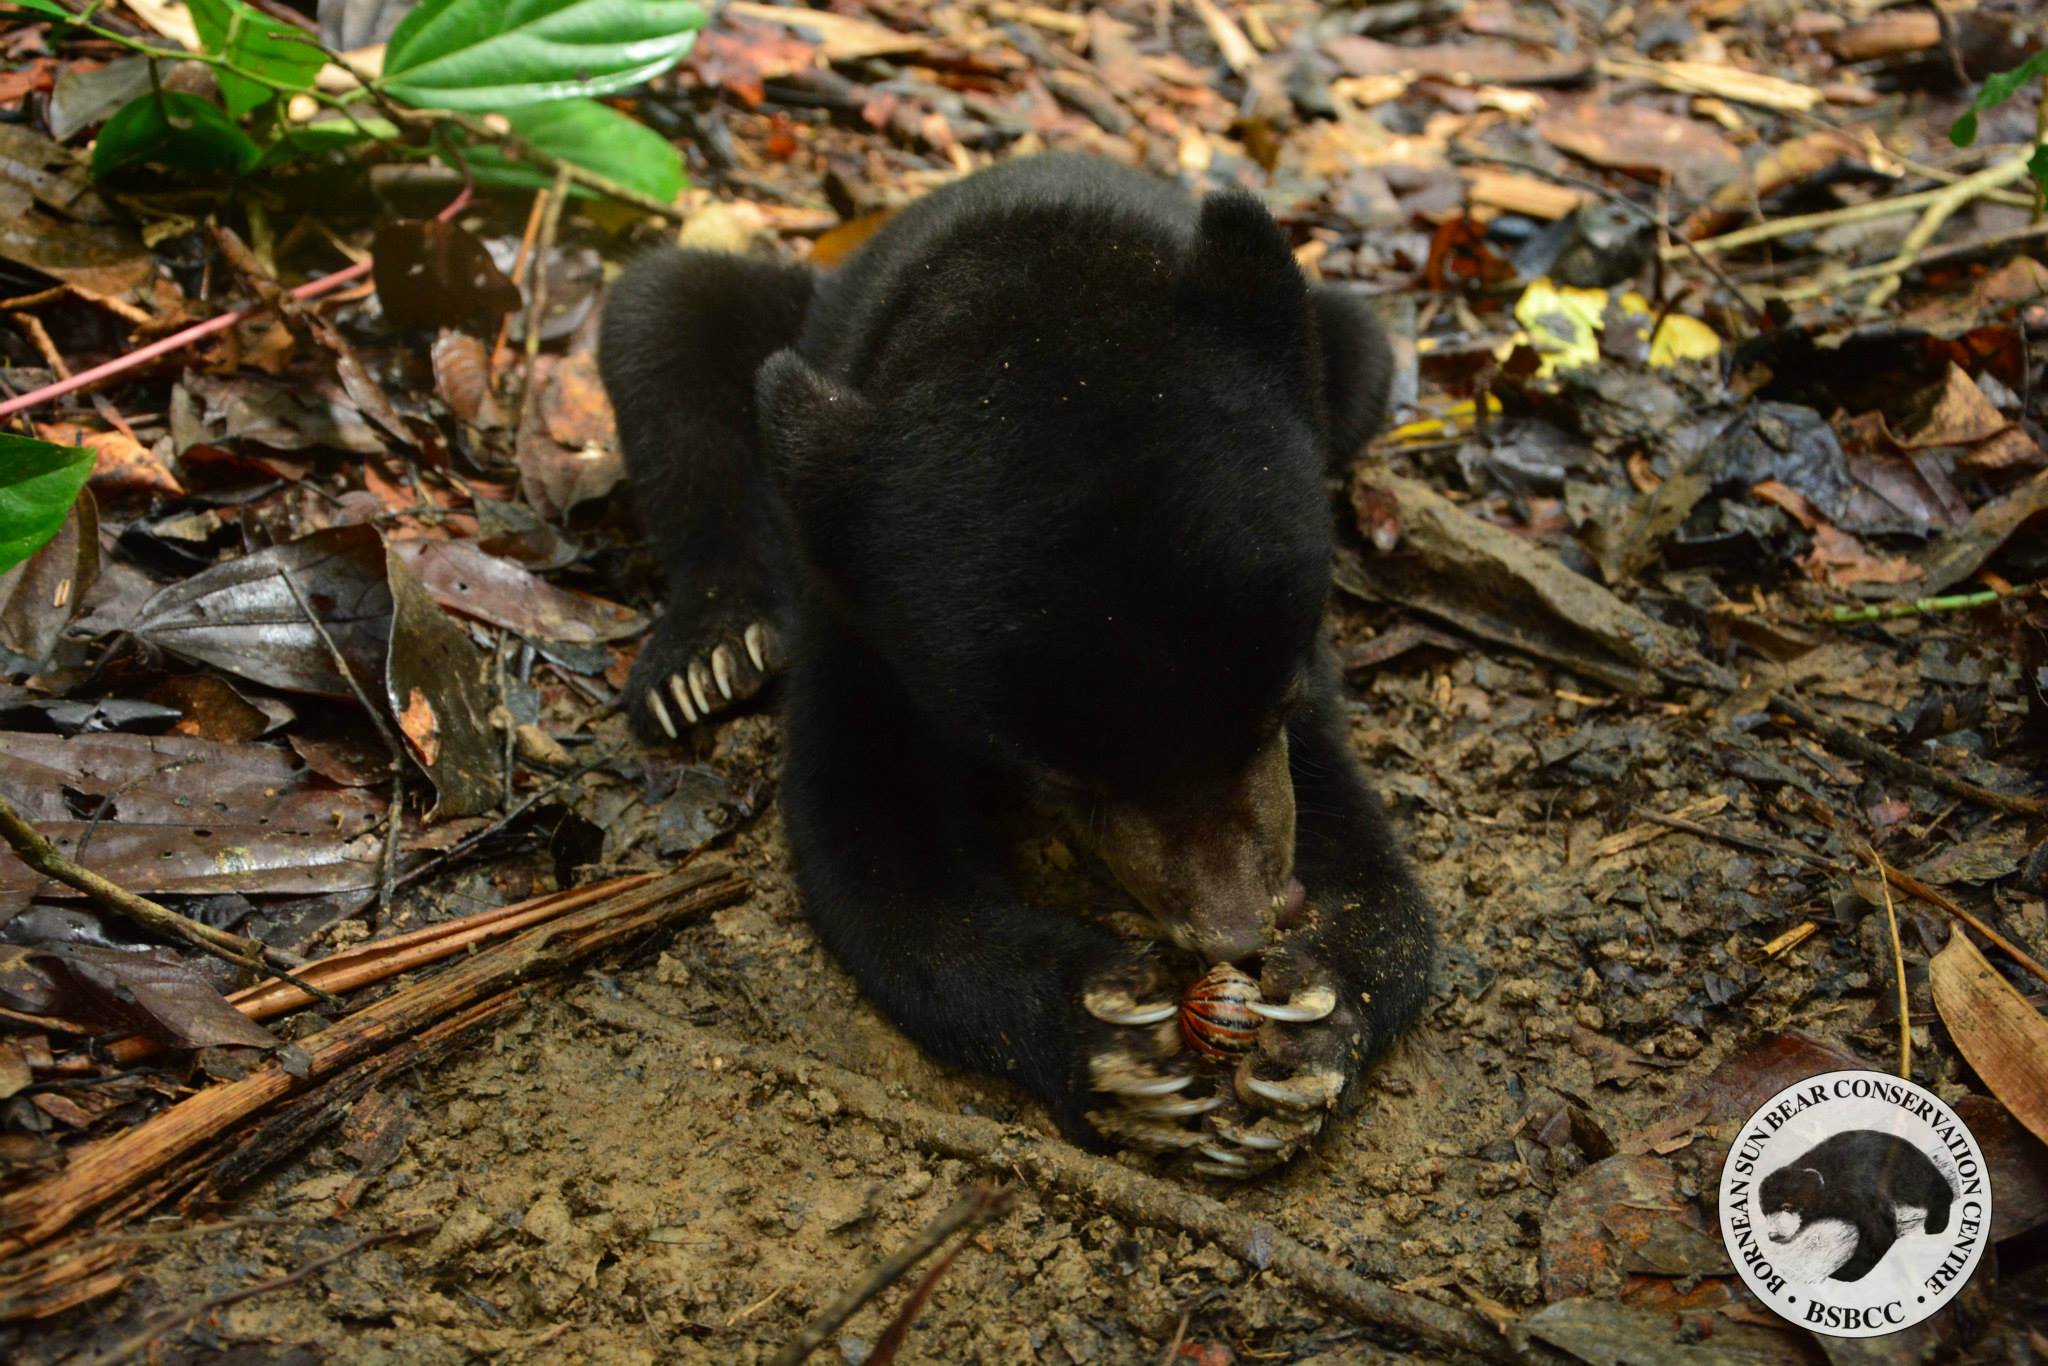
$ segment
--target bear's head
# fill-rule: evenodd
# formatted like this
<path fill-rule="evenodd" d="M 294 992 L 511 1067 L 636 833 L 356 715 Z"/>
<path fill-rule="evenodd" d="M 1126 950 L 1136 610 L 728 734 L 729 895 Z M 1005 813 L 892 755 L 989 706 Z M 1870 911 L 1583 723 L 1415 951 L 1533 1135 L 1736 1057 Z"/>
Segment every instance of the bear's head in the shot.
<path fill-rule="evenodd" d="M 1826 1183 L 1824 1175 L 1816 1168 L 1787 1166 L 1777 1169 L 1766 1176 L 1760 1186 L 1759 1205 L 1767 1235 L 1775 1242 L 1784 1243 L 1796 1238 L 1804 1224 L 1820 1212 L 1826 1199 Z"/>
<path fill-rule="evenodd" d="M 791 349 L 769 358 L 756 384 L 766 457 L 827 603 L 886 665 L 907 701 L 962 753 L 1027 783 L 1070 816 L 1126 888 L 1182 947 L 1218 962 L 1254 953 L 1301 894 L 1292 877 L 1295 814 L 1284 723 L 1306 696 L 1333 551 L 1316 359 L 1304 281 L 1278 228 L 1254 198 L 1228 193 L 1205 201 L 1198 224 L 1177 238 L 1106 222 L 1096 238 L 1070 231 L 1045 252 L 995 240 L 957 247 L 918 289 L 932 313 L 909 309 L 887 364 L 855 386 L 824 374 Z"/>

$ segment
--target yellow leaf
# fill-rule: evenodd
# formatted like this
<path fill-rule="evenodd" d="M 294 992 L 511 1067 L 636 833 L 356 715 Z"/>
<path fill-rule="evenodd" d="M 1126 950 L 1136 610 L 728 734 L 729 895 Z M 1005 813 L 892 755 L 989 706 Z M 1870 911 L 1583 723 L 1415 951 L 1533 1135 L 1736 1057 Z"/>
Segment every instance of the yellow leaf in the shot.
<path fill-rule="evenodd" d="M 1930 982 L 1935 1005 L 1957 1048 L 2002 1105 L 2036 1137 L 2048 1142 L 2048 1021 L 2000 974 L 1957 926 L 1947 946 L 1930 961 Z"/>
<path fill-rule="evenodd" d="M 1689 316 L 1674 313 L 1667 316 L 1659 326 L 1651 347 L 1650 364 L 1654 367 L 1668 367 L 1682 362 L 1708 360 L 1718 355 L 1721 349 L 1721 338 L 1703 322 Z"/>
<path fill-rule="evenodd" d="M 1545 276 L 1530 282 L 1515 305 L 1514 316 L 1527 333 L 1531 344 L 1543 360 L 1538 373 L 1546 376 L 1560 369 L 1573 369 L 1596 363 L 1599 358 L 1598 336 L 1607 304 L 1607 293 L 1602 290 L 1557 285 Z"/>

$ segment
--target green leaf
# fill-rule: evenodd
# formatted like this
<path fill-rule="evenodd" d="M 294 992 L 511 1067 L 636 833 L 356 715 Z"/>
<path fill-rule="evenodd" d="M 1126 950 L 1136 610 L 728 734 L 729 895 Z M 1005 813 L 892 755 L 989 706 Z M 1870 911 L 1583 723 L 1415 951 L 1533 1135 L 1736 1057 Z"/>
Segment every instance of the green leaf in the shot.
<path fill-rule="evenodd" d="M 366 141 L 393 141 L 399 137 L 399 129 L 388 120 L 371 115 L 352 118 L 323 119 L 313 123 L 284 123 L 279 126 L 275 140 L 263 150 L 257 169 L 266 170 L 297 160 L 308 160 L 331 152 L 343 150 Z"/>
<path fill-rule="evenodd" d="M 75 20 L 77 15 L 51 0 L 5 0 L 5 3 L 19 9 L 68 20 Z"/>
<path fill-rule="evenodd" d="M 0 573 L 29 557 L 57 533 L 95 466 L 95 454 L 91 449 L 68 448 L 48 442 L 0 433 Z"/>
<path fill-rule="evenodd" d="M 533 147 L 663 202 L 671 202 L 686 183 L 681 155 L 673 145 L 652 130 L 613 109 L 596 101 L 576 99 L 504 110 L 513 133 Z M 483 145 L 465 153 L 474 168 L 508 169 L 516 164 L 495 146 Z M 540 173 L 539 184 L 551 183 L 553 177 Z"/>
<path fill-rule="evenodd" d="M 424 0 L 400 22 L 389 42 L 379 88 L 414 107 L 477 111 L 498 110 L 574 96 L 594 96 L 632 87 L 666 70 L 688 52 L 706 16 L 701 5 L 684 0 Z"/>
<path fill-rule="evenodd" d="M 309 89 L 326 60 L 321 52 L 308 43 L 277 35 L 288 30 L 285 24 L 237 0 L 188 0 L 188 7 L 205 50 L 276 83 L 266 84 L 222 69 L 216 71 L 223 104 L 231 117 L 239 118 L 276 97 L 278 85 L 295 92 Z"/>
<path fill-rule="evenodd" d="M 1953 123 L 1949 131 L 1950 141 L 1961 148 L 1974 144 L 1978 131 L 1978 114 L 2008 100 L 2030 81 L 2048 72 L 2048 49 L 2043 49 L 2016 68 L 1986 77 L 1970 108 Z"/>
<path fill-rule="evenodd" d="M 190 94 L 157 91 L 136 98 L 109 119 L 94 145 L 92 172 L 97 180 L 146 163 L 182 170 L 239 174 L 252 168 L 261 157 L 256 143 L 217 106 Z"/>

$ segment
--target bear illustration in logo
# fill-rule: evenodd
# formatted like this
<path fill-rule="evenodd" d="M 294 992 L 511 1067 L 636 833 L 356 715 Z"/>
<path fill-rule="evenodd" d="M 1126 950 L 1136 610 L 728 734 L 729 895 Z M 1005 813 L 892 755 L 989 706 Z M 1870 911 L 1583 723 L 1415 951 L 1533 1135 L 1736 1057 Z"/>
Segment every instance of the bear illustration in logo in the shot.
<path fill-rule="evenodd" d="M 1860 1280 L 1882 1261 L 1905 1228 L 1919 1220 L 1920 1231 L 1936 1235 L 1946 1229 L 1955 1192 L 1948 1178 L 1925 1152 L 1894 1134 L 1866 1128 L 1829 1137 L 1762 1179 L 1760 1192 L 1765 1231 L 1774 1244 L 1800 1244 L 1812 1261 L 1833 1265 L 1824 1277 L 1849 1283 Z"/>

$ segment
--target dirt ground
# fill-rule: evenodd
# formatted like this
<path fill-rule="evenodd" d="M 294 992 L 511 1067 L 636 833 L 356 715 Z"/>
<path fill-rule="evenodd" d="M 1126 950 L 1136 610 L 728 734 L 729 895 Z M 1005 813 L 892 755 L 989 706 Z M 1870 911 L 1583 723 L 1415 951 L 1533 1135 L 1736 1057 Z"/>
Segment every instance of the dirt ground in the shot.
<path fill-rule="evenodd" d="M 326 1142 L 245 1189 L 215 1224 L 167 1219 L 125 1291 L 0 1346 L 20 1363 L 76 1360 L 119 1343 L 167 1307 L 281 1274 L 370 1233 L 413 1230 L 294 1285 L 226 1308 L 158 1347 L 158 1360 L 765 1362 L 807 1319 L 951 1202 L 976 1173 L 896 1141 L 822 1086 L 749 1067 L 748 1045 L 779 1045 L 883 1082 L 905 1105 L 983 1115 L 1050 1133 L 1045 1116 L 1018 1092 L 930 1064 L 862 1002 L 801 919 L 772 807 L 725 851 L 756 880 L 752 898 L 571 981 L 398 1090 L 410 1130 L 399 1158 L 363 1189 L 357 1162 Z M 1637 806 L 1668 812 L 1718 797 L 1716 824 L 1820 842 L 1794 796 L 1849 801 L 1856 776 L 1812 748 L 1694 700 L 1633 704 L 1514 656 L 1422 650 L 1363 676 L 1355 690 L 1355 747 L 1381 774 L 1443 921 L 1437 993 L 1419 1028 L 1373 1074 L 1358 1112 L 1284 1173 L 1218 1195 L 1364 1276 L 1466 1307 L 1539 1307 L 1546 1212 L 1595 1142 L 1530 1144 L 1516 1122 L 1566 1099 L 1608 1137 L 1637 1129 L 1746 1041 L 1792 1027 L 1878 1060 L 1895 1048 L 1883 912 L 1808 869 L 1649 827 L 1604 845 Z M 1346 1322 L 1284 1280 L 1178 1231 L 1138 1226 L 1028 1186 L 944 1277 L 900 1360 L 922 1362 L 1153 1362 L 1181 1328 L 1188 1343 L 1227 1344 L 1242 1362 L 1435 1360 Z M 1918 693 L 1940 649 L 1910 620 L 1806 658 L 1832 709 L 1881 715 Z M 775 727 L 765 716 L 730 726 L 710 761 L 753 773 L 773 756 Z M 1916 1075 L 1947 1095 L 1960 1079 L 1938 1025 L 1916 1024 Z M 908 1288 L 899 1284 L 836 1338 L 838 1358 L 859 1363 Z M 2037 945 L 2048 941 L 2048 915 L 2038 891 L 2003 894 L 2007 928 Z M 1332 613 L 1340 643 L 1369 637 L 1376 612 L 1340 599 Z M 2038 1253 L 1999 1299 L 2017 1316 L 2044 1280 Z M 1941 805 L 1943 847 L 1969 842 L 1971 814 Z M 1820 930 L 1775 958 L 1762 945 L 1807 919 Z M 1909 954 L 1918 1008 L 1925 1008 L 1924 954 Z M 499 867 L 495 880 L 511 893 L 535 869 Z"/>

